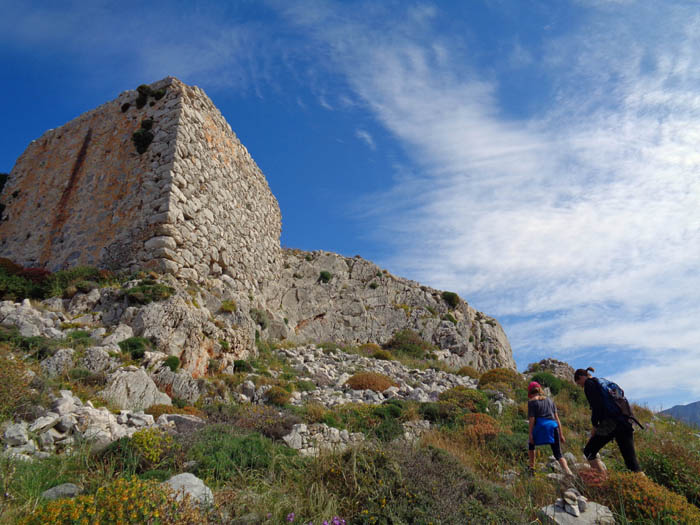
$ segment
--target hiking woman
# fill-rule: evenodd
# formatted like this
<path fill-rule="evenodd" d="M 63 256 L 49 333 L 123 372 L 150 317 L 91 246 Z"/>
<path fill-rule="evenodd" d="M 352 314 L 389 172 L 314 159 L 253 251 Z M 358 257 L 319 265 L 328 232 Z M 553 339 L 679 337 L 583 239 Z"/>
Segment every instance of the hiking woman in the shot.
<path fill-rule="evenodd" d="M 528 385 L 528 400 L 529 438 L 528 452 L 530 469 L 534 471 L 535 461 L 535 449 L 536 445 L 550 444 L 554 456 L 561 466 L 563 471 L 569 476 L 573 476 L 561 451 L 561 443 L 566 443 L 554 401 L 543 395 L 543 390 L 540 384 L 534 381 Z"/>
<path fill-rule="evenodd" d="M 591 418 L 592 426 L 591 436 L 583 451 L 586 458 L 592 467 L 602 472 L 606 470 L 605 466 L 598 456 L 598 452 L 608 443 L 615 439 L 628 469 L 634 472 L 641 472 L 634 446 L 633 429 L 630 419 L 622 414 L 612 414 L 605 404 L 603 388 L 600 382 L 589 373 L 596 371 L 591 367 L 584 369 L 575 370 L 574 379 L 576 384 L 583 387 L 592 412 Z"/>

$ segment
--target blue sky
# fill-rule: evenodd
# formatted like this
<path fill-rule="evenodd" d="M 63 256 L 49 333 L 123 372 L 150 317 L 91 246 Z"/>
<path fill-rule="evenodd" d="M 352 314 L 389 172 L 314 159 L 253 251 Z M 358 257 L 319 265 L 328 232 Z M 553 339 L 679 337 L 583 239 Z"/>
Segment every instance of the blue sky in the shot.
<path fill-rule="evenodd" d="M 578 367 L 595 366 L 599 374 L 617 380 L 632 398 L 655 408 L 700 400 L 700 53 L 700 5 L 693 1 L 573 0 L 436 2 L 306 1 L 172 2 L 2 2 L 0 27 L 3 115 L 0 145 L 0 171 L 9 171 L 30 140 L 127 90 L 170 74 L 206 90 L 265 173 L 283 211 L 283 246 L 363 255 L 397 274 L 443 289 L 457 291 L 473 306 L 499 319 L 506 329 L 519 367 L 551 355 Z"/>

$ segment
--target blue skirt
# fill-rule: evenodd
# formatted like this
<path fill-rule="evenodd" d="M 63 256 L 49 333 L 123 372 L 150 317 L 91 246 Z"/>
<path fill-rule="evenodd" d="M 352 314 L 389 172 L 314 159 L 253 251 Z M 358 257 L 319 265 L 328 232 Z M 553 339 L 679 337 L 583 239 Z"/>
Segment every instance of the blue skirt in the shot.
<path fill-rule="evenodd" d="M 535 445 L 555 444 L 555 433 L 559 427 L 555 420 L 543 418 L 537 418 L 533 430 L 533 440 Z"/>

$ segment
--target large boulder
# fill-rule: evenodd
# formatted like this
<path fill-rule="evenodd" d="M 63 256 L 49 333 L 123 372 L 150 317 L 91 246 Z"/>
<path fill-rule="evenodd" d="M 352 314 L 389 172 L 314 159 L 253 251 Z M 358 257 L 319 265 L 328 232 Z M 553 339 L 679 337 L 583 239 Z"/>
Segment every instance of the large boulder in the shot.
<path fill-rule="evenodd" d="M 155 343 L 157 350 L 179 357 L 183 368 L 187 370 L 195 377 L 203 376 L 206 372 L 211 357 L 221 357 L 223 353 L 231 354 L 231 359 L 245 358 L 254 346 L 252 330 L 236 329 L 221 323 L 215 324 L 212 320 L 212 315 L 208 309 L 194 305 L 187 293 L 178 289 L 175 295 L 164 301 L 153 302 L 142 307 L 135 311 L 130 323 L 135 335 L 148 338 Z M 219 342 L 226 339 L 228 348 L 224 351 Z"/>
<path fill-rule="evenodd" d="M 176 500 L 180 501 L 187 495 L 195 502 L 201 505 L 212 505 L 214 500 L 213 494 L 210 488 L 206 486 L 202 480 L 190 473 L 182 473 L 172 477 L 164 483 L 171 488 L 175 494 Z"/>
<path fill-rule="evenodd" d="M 48 357 L 41 362 L 40 365 L 45 374 L 50 377 L 54 377 L 62 374 L 68 371 L 73 365 L 74 350 L 69 348 L 64 348 L 56 351 L 56 353 L 52 356 Z"/>
<path fill-rule="evenodd" d="M 143 410 L 155 404 L 171 404 L 171 398 L 166 394 L 159 391 L 156 385 L 143 368 L 129 366 L 118 369 L 109 376 L 107 387 L 99 394 L 106 400 L 110 402 L 118 408 L 126 410 Z"/>
<path fill-rule="evenodd" d="M 185 370 L 180 370 L 173 372 L 168 366 L 162 365 L 151 375 L 157 386 L 167 392 L 172 396 L 186 401 L 190 404 L 194 404 L 200 397 L 202 393 L 203 383 L 204 380 L 198 380 L 193 378 L 189 371 Z"/>

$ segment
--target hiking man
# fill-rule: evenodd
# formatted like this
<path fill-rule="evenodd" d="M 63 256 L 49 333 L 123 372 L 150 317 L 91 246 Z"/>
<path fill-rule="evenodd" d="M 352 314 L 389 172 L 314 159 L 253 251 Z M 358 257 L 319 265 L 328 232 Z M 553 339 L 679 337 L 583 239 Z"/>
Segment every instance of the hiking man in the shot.
<path fill-rule="evenodd" d="M 564 473 L 572 477 L 573 475 L 561 451 L 561 444 L 565 442 L 556 407 L 552 399 L 546 397 L 540 384 L 533 380 L 528 387 L 528 400 L 529 438 L 528 452 L 530 473 L 534 471 L 535 463 L 535 445 L 550 444 L 555 459 L 559 462 Z"/>
<path fill-rule="evenodd" d="M 576 370 L 574 376 L 575 383 L 583 388 L 592 412 L 591 421 L 593 426 L 590 439 L 585 446 L 583 451 L 592 468 L 602 472 L 606 470 L 605 466 L 598 456 L 598 452 L 608 443 L 615 439 L 628 469 L 634 472 L 641 472 L 634 446 L 633 429 L 631 421 L 639 423 L 634 417 L 621 389 L 613 383 L 606 380 L 593 377 L 590 373 L 595 371 L 592 367 Z M 617 389 L 618 393 L 612 390 Z M 611 395 L 611 390 L 615 395 Z"/>

